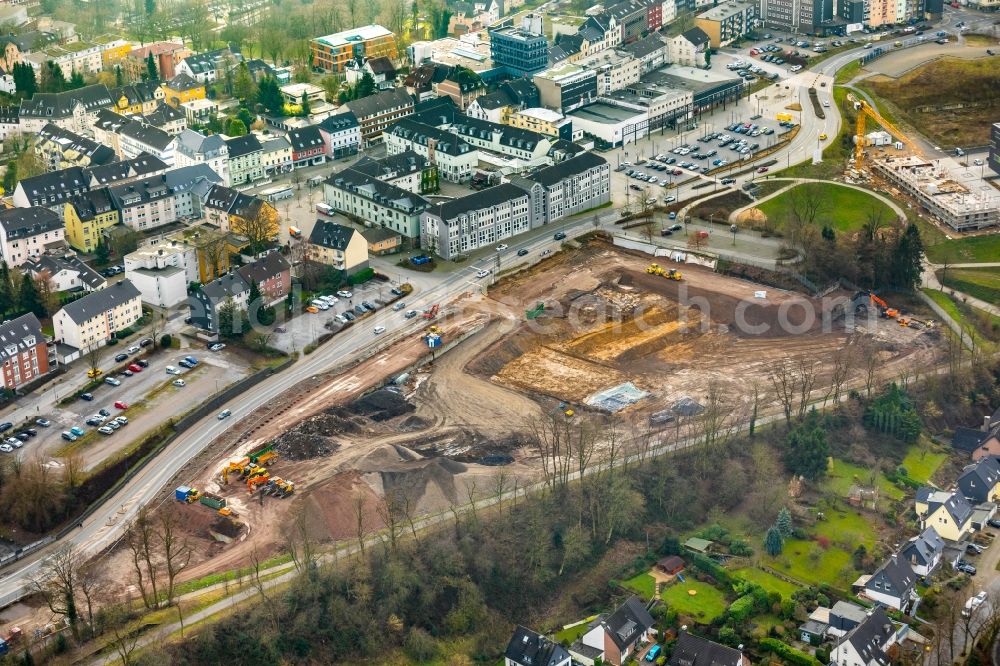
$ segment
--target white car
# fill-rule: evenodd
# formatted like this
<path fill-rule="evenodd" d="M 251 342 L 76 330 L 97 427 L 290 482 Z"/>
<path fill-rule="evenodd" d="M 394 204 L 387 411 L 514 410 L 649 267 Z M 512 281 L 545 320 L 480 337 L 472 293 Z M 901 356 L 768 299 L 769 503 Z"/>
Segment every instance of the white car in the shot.
<path fill-rule="evenodd" d="M 976 166 L 983 166 L 985 162 L 981 159 L 975 159 L 972 163 Z"/>
<path fill-rule="evenodd" d="M 0 444 L 0 451 L 4 452 L 5 453 L 10 453 L 14 450 L 13 449 L 9 444 L 3 443 L 5 444 Z"/>
<path fill-rule="evenodd" d="M 106 435 L 110 435 L 114 433 L 114 429 L 108 426 L 103 426 L 99 428 L 98 429 L 98 433 L 99 432 Z"/>
<path fill-rule="evenodd" d="M 501 244 L 495 247 L 497 252 L 501 252 L 507 249 L 509 245 L 505 244 Z"/>
<path fill-rule="evenodd" d="M 385 332 L 386 328 L 383 326 L 376 326 L 373 330 L 374 335 L 379 335 Z"/>
<path fill-rule="evenodd" d="M 830 102 L 826 100 L 824 100 L 823 103 L 823 107 L 828 108 L 830 107 Z"/>
<path fill-rule="evenodd" d="M 129 346 L 131 347 L 127 348 L 126 353 L 130 354 L 134 354 L 139 353 L 141 347 L 137 346 Z"/>
<path fill-rule="evenodd" d="M 215 343 L 209 346 L 209 350 L 213 352 L 218 352 L 225 348 L 227 346 L 223 343 Z"/>
<path fill-rule="evenodd" d="M 801 65 L 794 65 L 789 68 L 791 72 L 797 72 L 803 69 Z"/>
<path fill-rule="evenodd" d="M 326 295 L 319 298 L 327 303 L 332 306 L 340 301 L 337 297 L 330 295 Z"/>
<path fill-rule="evenodd" d="M 477 279 L 478 278 L 484 278 L 490 275 L 491 270 L 479 270 L 476 274 Z"/>
<path fill-rule="evenodd" d="M 122 415 L 120 415 L 115 418 L 115 421 L 119 423 L 121 425 L 127 425 L 129 422 L 128 418 Z"/>
<path fill-rule="evenodd" d="M 186 384 L 185 380 L 181 379 L 177 379 L 172 382 L 173 386 L 179 387 L 183 387 L 187 385 Z"/>
<path fill-rule="evenodd" d="M 969 617 L 973 611 L 974 611 L 984 603 L 985 603 L 987 596 L 985 591 L 981 591 L 976 595 L 968 599 L 961 614 L 965 617 Z"/>
<path fill-rule="evenodd" d="M 343 298 L 350 298 L 354 295 L 351 291 L 347 290 L 338 290 L 336 293 L 337 296 Z"/>
<path fill-rule="evenodd" d="M 217 419 L 219 420 L 223 420 L 231 416 L 231 410 L 227 409 L 221 412 L 217 415 Z"/>
<path fill-rule="evenodd" d="M 170 365 L 168 365 L 165 370 L 167 374 L 173 375 L 177 375 L 181 374 L 181 372 L 177 367 Z"/>
<path fill-rule="evenodd" d="M 676 201 L 676 196 L 671 195 L 664 198 L 664 203 L 670 203 Z"/>
<path fill-rule="evenodd" d="M 88 417 L 88 420 L 93 420 L 103 424 L 106 419 L 107 418 L 100 414 L 95 414 Z"/>

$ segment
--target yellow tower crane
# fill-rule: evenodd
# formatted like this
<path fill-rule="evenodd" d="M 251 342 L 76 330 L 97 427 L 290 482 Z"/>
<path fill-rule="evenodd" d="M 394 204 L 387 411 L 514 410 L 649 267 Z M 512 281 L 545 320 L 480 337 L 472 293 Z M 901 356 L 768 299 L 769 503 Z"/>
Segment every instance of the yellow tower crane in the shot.
<path fill-rule="evenodd" d="M 870 118 L 889 132 L 892 136 L 906 145 L 915 155 L 922 155 L 920 148 L 908 137 L 882 116 L 867 101 L 857 98 L 853 93 L 848 93 L 847 100 L 852 103 L 857 112 L 854 154 L 854 168 L 860 171 L 863 163 L 865 143 L 866 120 Z"/>

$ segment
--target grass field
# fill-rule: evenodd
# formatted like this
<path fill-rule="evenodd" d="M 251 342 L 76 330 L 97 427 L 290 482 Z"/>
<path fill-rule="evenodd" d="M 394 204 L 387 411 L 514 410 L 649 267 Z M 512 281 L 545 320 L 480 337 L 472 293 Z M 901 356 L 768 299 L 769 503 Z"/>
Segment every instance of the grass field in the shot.
<path fill-rule="evenodd" d="M 656 581 L 650 574 L 643 572 L 632 578 L 622 582 L 623 586 L 633 591 L 637 594 L 644 600 L 648 600 L 653 598 L 656 590 Z"/>
<path fill-rule="evenodd" d="M 793 593 L 800 588 L 798 586 L 781 579 L 769 573 L 755 567 L 749 567 L 733 571 L 734 575 L 759 585 L 769 592 L 776 592 L 782 595 L 782 599 L 790 599 Z"/>
<path fill-rule="evenodd" d="M 926 247 L 926 255 L 931 262 L 939 264 L 946 263 L 975 263 L 1000 261 L 1000 233 L 952 240 L 945 240 Z"/>
<path fill-rule="evenodd" d="M 894 220 L 895 214 L 887 205 L 864 192 L 847 187 L 826 183 L 811 183 L 802 185 L 763 203 L 759 207 L 778 228 L 793 217 L 794 203 L 797 189 L 810 188 L 819 191 L 823 202 L 816 219 L 818 225 L 828 225 L 840 232 L 849 232 L 858 230 L 866 223 L 869 213 L 874 209 L 881 212 L 883 220 Z"/>
<path fill-rule="evenodd" d="M 596 618 L 596 616 L 592 616 L 576 626 L 557 632 L 554 637 L 557 642 L 562 643 L 564 641 L 571 644 L 573 642 L 587 631 L 589 622 Z"/>
<path fill-rule="evenodd" d="M 988 267 L 986 268 L 951 268 L 946 271 L 938 270 L 938 278 L 944 285 L 991 304 L 1000 305 L 1000 267 Z M 1000 252 L 994 256 L 1000 259 Z"/>
<path fill-rule="evenodd" d="M 661 592 L 661 599 L 680 613 L 692 616 L 702 623 L 708 623 L 723 613 L 727 606 L 725 598 L 719 590 L 705 583 L 688 579 L 684 582 L 677 581 Z M 688 594 L 690 589 L 696 591 L 695 595 Z"/>
<path fill-rule="evenodd" d="M 850 487 L 854 484 L 856 479 L 866 482 L 870 475 L 870 471 L 859 466 L 834 458 L 832 466 L 822 484 L 822 489 L 842 499 L 846 498 Z M 878 483 L 881 495 L 890 499 L 897 500 L 903 497 L 904 492 L 883 476 L 879 475 Z"/>
<path fill-rule="evenodd" d="M 948 456 L 946 454 L 932 451 L 925 445 L 913 445 L 907 452 L 902 464 L 907 471 L 909 477 L 920 482 L 927 482 Z"/>
<path fill-rule="evenodd" d="M 842 589 L 847 589 L 856 577 L 857 573 L 852 569 L 850 553 L 832 546 L 824 550 L 816 542 L 805 540 L 790 539 L 785 541 L 783 553 L 776 558 L 766 557 L 765 562 L 771 567 L 805 583 L 814 584 L 827 583 Z"/>
<path fill-rule="evenodd" d="M 991 58 L 968 60 L 956 58 L 942 58 L 917 68 L 896 79 L 883 76 L 873 77 L 862 82 L 858 85 L 882 100 L 890 114 L 902 119 L 943 148 L 988 144 L 990 127 L 1000 109 L 1000 69 Z M 967 108 L 950 108 L 945 111 L 941 106 L 967 103 Z"/>
<path fill-rule="evenodd" d="M 981 313 L 982 317 L 966 316 L 955 299 L 942 291 L 923 287 L 922 291 L 926 294 L 954 320 L 966 331 L 971 327 L 971 334 L 975 341 L 976 345 L 984 349 L 991 350 L 995 345 L 983 335 L 983 326 L 988 322 L 1000 327 L 1000 319 L 976 309 L 964 305 L 970 312 Z"/>

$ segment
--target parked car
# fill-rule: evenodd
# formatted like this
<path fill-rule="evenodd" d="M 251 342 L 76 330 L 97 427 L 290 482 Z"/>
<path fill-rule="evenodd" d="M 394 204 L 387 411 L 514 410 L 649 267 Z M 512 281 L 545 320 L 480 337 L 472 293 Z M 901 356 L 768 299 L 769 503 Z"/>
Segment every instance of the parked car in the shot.
<path fill-rule="evenodd" d="M 11 453 L 14 449 L 9 445 L 5 443 L 4 444 L 0 444 L 0 451 L 4 452 L 5 453 Z"/>
<path fill-rule="evenodd" d="M 105 435 L 110 435 L 114 433 L 114 429 L 109 426 L 103 426 L 99 428 L 98 427 L 98 432 Z"/>
<path fill-rule="evenodd" d="M 193 367 L 198 365 L 199 362 L 196 357 L 190 355 L 186 355 L 183 360 L 187 361 L 187 363 Z"/>
<path fill-rule="evenodd" d="M 140 368 L 147 368 L 149 367 L 149 363 L 147 360 L 143 359 L 138 359 L 140 360 L 136 361 L 136 365 L 140 366 Z M 134 369 L 133 372 L 135 372 Z"/>
<path fill-rule="evenodd" d="M 984 552 L 985 548 L 977 544 L 973 543 L 969 543 L 966 547 L 966 553 L 973 555 L 978 555 Z"/>
<path fill-rule="evenodd" d="M 375 312 L 377 308 L 376 307 L 375 305 L 368 301 L 362 301 L 362 303 L 361 303 L 364 308 L 370 312 Z"/>
<path fill-rule="evenodd" d="M 45 418 L 39 418 L 34 422 L 38 425 L 42 427 L 48 427 L 51 425 L 51 421 Z"/>
<path fill-rule="evenodd" d="M 172 365 L 168 365 L 165 370 L 167 374 L 173 375 L 177 375 L 181 374 L 180 370 Z"/>
<path fill-rule="evenodd" d="M 87 371 L 87 376 L 90 378 L 95 378 L 104 373 L 101 369 L 93 368 Z"/>
<path fill-rule="evenodd" d="M 140 348 L 141 347 L 145 347 L 150 346 L 154 343 L 152 338 L 145 338 L 139 341 Z"/>
<path fill-rule="evenodd" d="M 72 442 L 78 440 L 77 436 L 68 431 L 61 432 L 61 436 L 64 440 Z"/>
<path fill-rule="evenodd" d="M 987 524 L 991 527 L 1000 529 L 1000 519 L 994 518 L 992 518 L 987 521 Z"/>
<path fill-rule="evenodd" d="M 971 575 L 976 575 L 977 571 L 975 567 L 965 560 L 961 558 L 955 566 L 955 569 L 964 573 Z"/>
<path fill-rule="evenodd" d="M 83 429 L 76 426 L 70 428 L 70 432 L 78 437 L 82 436 L 86 433 Z"/>
<path fill-rule="evenodd" d="M 356 317 L 356 316 L 349 310 L 344 312 L 340 315 L 342 316 L 349 322 L 355 321 Z"/>
<path fill-rule="evenodd" d="M 650 662 L 654 662 L 661 653 L 661 646 L 657 644 L 652 646 L 646 654 L 645 661 Z"/>
<path fill-rule="evenodd" d="M 337 290 L 336 295 L 342 298 L 351 298 L 354 294 L 350 291 L 346 290 Z"/>
<path fill-rule="evenodd" d="M 176 379 L 172 381 L 173 386 L 180 387 L 184 387 L 186 386 L 186 382 L 182 379 Z"/>
<path fill-rule="evenodd" d="M 383 326 L 376 326 L 373 330 L 374 335 L 379 335 L 385 332 L 386 328 Z"/>
<path fill-rule="evenodd" d="M 106 377 L 104 381 L 107 384 L 113 386 L 120 386 L 122 382 L 120 380 L 113 377 Z"/>
<path fill-rule="evenodd" d="M 142 369 L 147 366 L 142 365 L 141 359 L 139 362 L 130 364 L 127 369 L 134 373 L 142 372 Z M 148 362 L 146 365 L 148 366 Z"/>
<path fill-rule="evenodd" d="M 128 359 L 128 354 L 124 353 L 120 353 L 114 357 L 115 362 L 122 362 Z"/>
<path fill-rule="evenodd" d="M 88 392 L 80 395 L 80 398 L 85 401 L 94 401 L 94 395 Z"/>
<path fill-rule="evenodd" d="M 186 359 L 180 359 L 182 360 L 178 361 L 178 365 L 184 368 L 189 369 L 193 367 Z"/>
<path fill-rule="evenodd" d="M 115 408 L 121 410 L 127 410 L 129 406 L 127 402 L 121 401 L 117 401 L 113 404 Z"/>
<path fill-rule="evenodd" d="M 980 592 L 967 600 L 961 613 L 963 617 L 969 617 L 974 611 L 985 603 L 987 598 L 987 594 L 985 590 Z"/>
<path fill-rule="evenodd" d="M 406 306 L 405 302 L 400 301 L 394 304 L 393 305 L 391 309 L 394 311 L 398 311 L 403 310 Z"/>
<path fill-rule="evenodd" d="M 13 428 L 13 423 L 9 422 L 3 422 L 5 423 L 0 423 L 0 432 L 4 432 L 9 429 Z"/>
<path fill-rule="evenodd" d="M 417 316 L 417 314 L 418 314 L 416 310 L 409 310 L 403 314 L 406 319 L 411 319 Z"/>

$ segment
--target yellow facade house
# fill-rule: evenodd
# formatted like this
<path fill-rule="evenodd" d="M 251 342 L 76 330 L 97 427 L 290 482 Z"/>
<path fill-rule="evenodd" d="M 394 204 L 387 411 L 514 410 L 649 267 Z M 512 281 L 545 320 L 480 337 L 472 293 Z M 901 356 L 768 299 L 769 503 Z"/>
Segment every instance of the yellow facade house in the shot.
<path fill-rule="evenodd" d="M 352 274 L 368 267 L 368 243 L 359 231 L 353 228 L 326 221 L 317 221 L 310 236 L 307 259 Z"/>
<path fill-rule="evenodd" d="M 175 108 L 179 108 L 183 103 L 206 98 L 206 90 L 204 85 L 185 73 L 181 73 L 162 85 L 165 96 L 165 102 L 169 105 Z"/>
<path fill-rule="evenodd" d="M 114 206 L 106 187 L 79 195 L 64 205 L 64 222 L 66 231 L 65 236 L 70 245 L 79 251 L 90 253 L 95 251 L 102 231 L 119 223 L 120 219 L 118 210 Z"/>
<path fill-rule="evenodd" d="M 917 491 L 915 499 L 915 510 L 920 521 L 921 530 L 932 526 L 940 536 L 948 541 L 957 542 L 962 540 L 973 531 L 972 521 L 973 513 L 972 507 L 961 493 L 953 491 L 943 491 L 924 487 Z"/>

